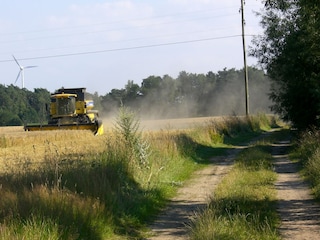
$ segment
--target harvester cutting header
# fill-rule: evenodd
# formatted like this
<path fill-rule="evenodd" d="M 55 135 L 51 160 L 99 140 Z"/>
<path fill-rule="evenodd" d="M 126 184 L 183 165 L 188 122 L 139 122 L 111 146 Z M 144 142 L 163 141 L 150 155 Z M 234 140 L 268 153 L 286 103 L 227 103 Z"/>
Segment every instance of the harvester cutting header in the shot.
<path fill-rule="evenodd" d="M 94 104 L 92 100 L 85 100 L 85 88 L 61 88 L 51 95 L 51 100 L 50 105 L 48 110 L 50 115 L 49 116 L 48 124 L 44 125 L 27 125 L 24 127 L 25 131 L 58 130 L 56 129 L 85 130 L 90 130 L 96 135 L 102 135 L 104 130 L 102 123 L 98 118 L 98 110 L 93 110 Z"/>

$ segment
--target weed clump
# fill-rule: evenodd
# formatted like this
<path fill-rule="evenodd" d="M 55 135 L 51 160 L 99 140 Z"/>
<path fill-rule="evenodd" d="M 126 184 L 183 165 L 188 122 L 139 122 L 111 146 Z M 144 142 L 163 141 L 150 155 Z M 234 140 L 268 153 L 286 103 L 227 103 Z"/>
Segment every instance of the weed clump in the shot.
<path fill-rule="evenodd" d="M 114 125 L 116 134 L 119 138 L 120 143 L 124 144 L 128 152 L 129 160 L 134 161 L 138 164 L 132 163 L 132 167 L 137 165 L 143 168 L 149 168 L 149 162 L 148 158 L 150 154 L 150 145 L 147 141 L 142 138 L 142 133 L 140 130 L 140 122 L 137 118 L 134 112 L 130 111 L 130 109 L 126 107 L 122 106 L 119 110 L 119 112 Z"/>
<path fill-rule="evenodd" d="M 315 128 L 306 131 L 301 133 L 296 141 L 294 150 L 290 155 L 301 164 L 302 168 L 302 172 L 312 186 L 312 190 L 316 198 L 320 200 L 320 144 L 319 140 L 320 136 L 320 130 Z"/>

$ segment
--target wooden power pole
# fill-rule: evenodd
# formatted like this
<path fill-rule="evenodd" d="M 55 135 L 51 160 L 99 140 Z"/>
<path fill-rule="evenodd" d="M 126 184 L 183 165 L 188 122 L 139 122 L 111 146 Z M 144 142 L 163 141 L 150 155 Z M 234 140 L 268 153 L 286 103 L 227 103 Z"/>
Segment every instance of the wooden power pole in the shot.
<path fill-rule="evenodd" d="M 242 37 L 243 49 L 244 67 L 245 88 L 245 100 L 246 114 L 248 117 L 249 113 L 249 97 L 248 80 L 248 74 L 247 65 L 246 54 L 245 37 L 245 31 L 244 27 L 245 23 L 244 16 L 244 0 L 241 0 L 241 10 L 242 28 Z"/>

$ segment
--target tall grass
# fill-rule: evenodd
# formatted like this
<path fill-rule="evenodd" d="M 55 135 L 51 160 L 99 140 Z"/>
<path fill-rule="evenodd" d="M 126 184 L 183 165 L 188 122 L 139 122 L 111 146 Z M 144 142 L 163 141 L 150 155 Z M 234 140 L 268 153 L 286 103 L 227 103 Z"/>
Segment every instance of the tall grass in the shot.
<path fill-rule="evenodd" d="M 301 164 L 302 169 L 302 173 L 305 177 L 307 181 L 311 184 L 312 190 L 316 198 L 320 200 L 320 140 L 319 142 L 320 134 L 320 130 L 315 128 L 314 128 L 307 131 L 299 133 L 297 137 L 294 145 L 294 149 L 291 153 L 291 158 Z"/>
<path fill-rule="evenodd" d="M 164 207 L 170 197 L 174 195 L 177 188 L 197 169 L 207 164 L 208 157 L 220 154 L 230 146 L 225 144 L 226 137 L 225 132 L 232 132 L 235 137 L 237 132 L 231 129 L 234 125 L 225 123 L 220 125 L 210 122 L 203 127 L 187 130 L 171 130 L 167 129 L 156 132 L 139 132 L 139 121 L 129 109 L 122 109 L 116 121 L 113 129 L 104 136 L 96 137 L 83 132 L 59 131 L 54 131 L 47 136 L 43 133 L 20 134 L 20 138 L 10 134 L 2 135 L 0 150 L 5 171 L 0 174 L 0 239 L 125 239 L 130 238 L 137 239 L 145 237 L 146 223 Z M 254 132 L 253 127 L 243 127 L 246 131 Z M 241 123 L 237 120 L 238 124 L 251 125 L 250 121 Z"/>

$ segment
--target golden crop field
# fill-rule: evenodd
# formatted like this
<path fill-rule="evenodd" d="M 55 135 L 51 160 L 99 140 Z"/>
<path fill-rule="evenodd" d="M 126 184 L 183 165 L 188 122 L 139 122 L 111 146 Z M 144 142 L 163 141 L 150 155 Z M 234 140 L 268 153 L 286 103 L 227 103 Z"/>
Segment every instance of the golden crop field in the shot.
<path fill-rule="evenodd" d="M 54 157 L 59 156 L 60 159 L 64 158 L 72 158 L 72 156 L 80 156 L 89 153 L 97 153 L 103 151 L 105 136 L 96 137 L 89 131 L 71 131 L 62 130 L 29 132 L 25 132 L 22 127 L 2 127 L 0 130 L 0 172 L 6 171 L 10 171 L 14 168 L 22 168 L 24 165 L 32 163 L 39 163 Z"/>
<path fill-rule="evenodd" d="M 49 159 L 67 159 L 69 160 L 74 158 L 79 159 L 82 155 L 95 154 L 100 153 L 104 151 L 108 140 L 111 136 L 114 123 L 113 120 L 104 120 L 105 134 L 101 136 L 94 136 L 91 131 L 79 130 L 65 130 L 43 131 L 37 131 L 25 132 L 22 126 L 16 127 L 0 127 L 0 172 L 12 171 L 14 169 L 22 170 L 26 166 L 30 167 L 33 164 L 40 163 L 48 160 Z M 175 130 L 187 129 L 206 124 L 214 118 L 203 117 L 205 118 L 191 118 L 177 119 L 155 120 L 143 120 L 139 122 L 141 131 Z"/>
<path fill-rule="evenodd" d="M 145 120 L 141 122 L 141 125 L 143 129 L 149 130 L 170 129 L 187 129 L 205 125 L 206 124 L 213 119 L 218 119 L 222 117 L 199 117 L 197 118 L 190 118 L 172 119 L 152 120 Z"/>

